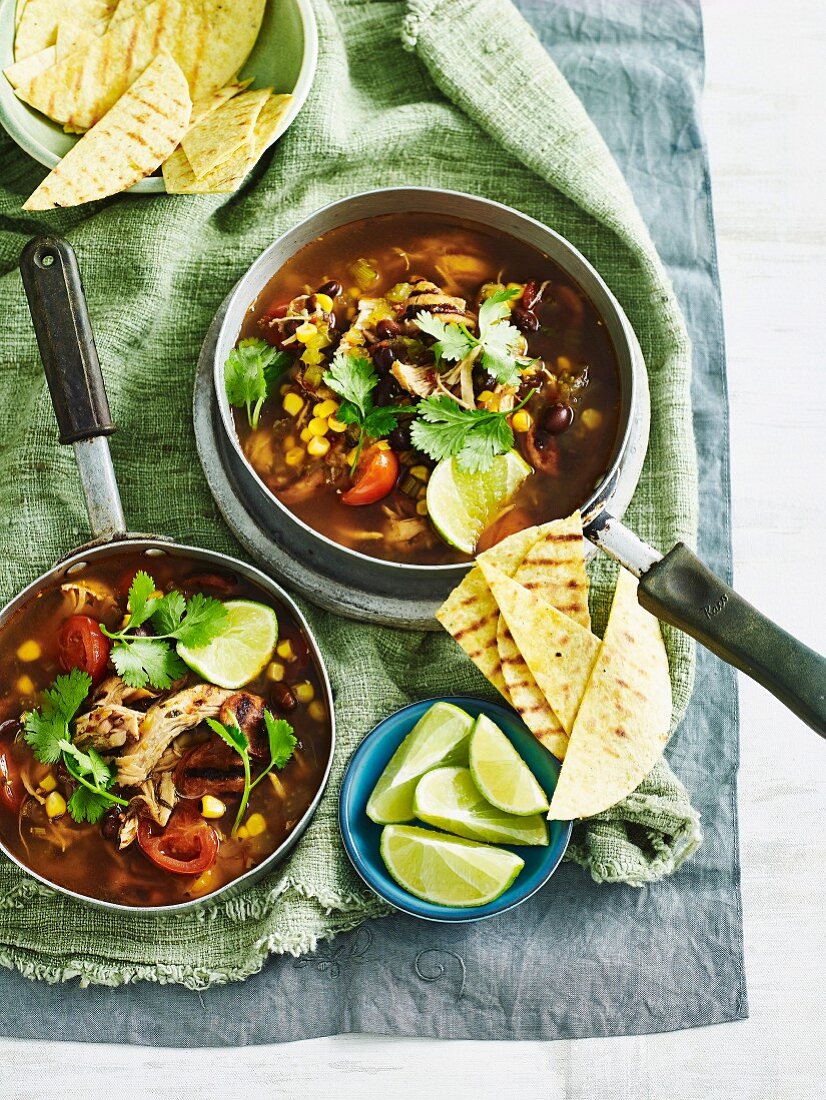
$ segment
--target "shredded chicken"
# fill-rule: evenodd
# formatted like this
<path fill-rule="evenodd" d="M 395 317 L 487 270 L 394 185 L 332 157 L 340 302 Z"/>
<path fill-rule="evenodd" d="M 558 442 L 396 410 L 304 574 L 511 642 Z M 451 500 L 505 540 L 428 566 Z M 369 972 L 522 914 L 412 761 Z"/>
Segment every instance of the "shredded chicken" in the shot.
<path fill-rule="evenodd" d="M 151 777 L 140 785 L 140 793 L 132 798 L 126 810 L 126 816 L 119 833 L 119 849 L 127 848 L 136 838 L 138 821 L 141 815 L 147 815 L 163 828 L 168 822 L 177 799 L 172 773 L 164 772 L 156 780 Z"/>
<path fill-rule="evenodd" d="M 95 580 L 68 581 L 60 587 L 64 602 L 64 610 L 67 616 L 79 614 L 89 615 L 97 619 L 107 620 L 119 609 L 118 600 L 114 593 L 107 585 Z"/>
<path fill-rule="evenodd" d="M 475 324 L 475 316 L 467 310 L 465 299 L 447 294 L 436 284 L 426 279 L 420 277 L 411 279 L 413 289 L 406 302 L 405 319 L 414 322 L 418 313 L 426 311 L 438 316 L 442 322 L 471 325 Z"/>
<path fill-rule="evenodd" d="M 391 368 L 391 373 L 404 390 L 419 397 L 428 397 L 436 391 L 437 387 L 436 373 L 432 367 L 416 366 L 396 361 Z"/>
<path fill-rule="evenodd" d="M 122 747 L 128 741 L 138 741 L 141 722 L 145 716 L 141 711 L 134 709 L 133 704 L 155 697 L 153 693 L 145 689 L 130 688 L 119 676 L 110 676 L 99 685 L 92 697 L 93 707 L 88 713 L 80 716 L 76 723 L 74 741 L 81 748 L 91 746 L 100 752 L 108 752 Z"/>
<path fill-rule="evenodd" d="M 234 692 L 203 683 L 185 689 L 168 698 L 154 704 L 142 717 L 139 740 L 128 747 L 118 760 L 118 784 L 125 787 L 138 786 L 145 780 L 161 759 L 170 743 L 184 730 L 192 729 L 209 717 L 217 717 L 223 704 Z"/>

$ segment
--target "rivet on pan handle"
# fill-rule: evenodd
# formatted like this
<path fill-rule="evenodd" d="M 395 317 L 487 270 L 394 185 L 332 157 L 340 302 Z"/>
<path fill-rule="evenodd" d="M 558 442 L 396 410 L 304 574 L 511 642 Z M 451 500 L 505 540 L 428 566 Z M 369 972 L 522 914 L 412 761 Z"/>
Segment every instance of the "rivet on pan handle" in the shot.
<path fill-rule="evenodd" d="M 95 538 L 109 538 L 125 532 L 125 522 L 106 437 L 116 430 L 111 415 L 75 253 L 67 241 L 48 236 L 31 240 L 21 253 L 20 270 L 59 429 L 61 443 L 74 445 L 92 533 Z"/>

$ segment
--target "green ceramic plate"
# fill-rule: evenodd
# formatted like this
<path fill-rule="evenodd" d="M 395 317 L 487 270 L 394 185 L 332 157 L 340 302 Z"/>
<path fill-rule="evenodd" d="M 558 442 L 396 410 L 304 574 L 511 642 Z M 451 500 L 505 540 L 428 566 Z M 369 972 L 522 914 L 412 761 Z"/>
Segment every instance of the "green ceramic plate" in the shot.
<path fill-rule="evenodd" d="M 272 86 L 277 93 L 292 93 L 294 100 L 283 118 L 275 140 L 285 132 L 303 105 L 313 81 L 317 59 L 317 28 L 310 0 L 268 0 L 260 33 L 253 51 L 241 72 L 242 77 L 254 77 L 256 87 Z M 0 73 L 0 122 L 19 146 L 47 168 L 52 169 L 78 139 L 17 98 L 7 80 Z M 0 0 L 0 71 L 13 62 L 14 17 L 16 0 Z M 163 178 L 159 174 L 142 180 L 132 188 L 131 192 L 152 193 L 164 192 Z"/>

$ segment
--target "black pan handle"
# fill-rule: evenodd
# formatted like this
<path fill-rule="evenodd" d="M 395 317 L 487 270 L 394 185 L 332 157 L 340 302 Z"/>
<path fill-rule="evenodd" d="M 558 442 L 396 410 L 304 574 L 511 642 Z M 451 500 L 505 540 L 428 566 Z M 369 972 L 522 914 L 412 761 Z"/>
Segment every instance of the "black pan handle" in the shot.
<path fill-rule="evenodd" d="M 725 661 L 745 673 L 766 688 L 821 736 L 826 737 L 826 659 L 772 622 L 711 572 L 683 543 L 679 544 L 641 575 L 638 592 L 641 605 L 660 619 L 688 633 Z"/>
<path fill-rule="evenodd" d="M 49 236 L 30 240 L 21 253 L 20 269 L 59 429 L 61 443 L 68 444 L 112 434 L 115 429 L 111 416 L 75 253 L 69 243 L 57 237 Z"/>

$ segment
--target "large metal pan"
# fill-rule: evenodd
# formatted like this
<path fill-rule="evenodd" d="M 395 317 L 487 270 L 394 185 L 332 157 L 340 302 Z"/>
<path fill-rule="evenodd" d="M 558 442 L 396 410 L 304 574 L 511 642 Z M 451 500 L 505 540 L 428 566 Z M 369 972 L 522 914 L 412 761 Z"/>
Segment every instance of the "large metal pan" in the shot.
<path fill-rule="evenodd" d="M 330 719 L 330 751 L 319 789 L 307 811 L 284 842 L 260 864 L 232 882 L 205 897 L 171 905 L 147 907 L 125 905 L 89 897 L 60 886 L 31 870 L 0 843 L 0 849 L 28 873 L 47 885 L 78 900 L 108 910 L 157 913 L 195 909 L 240 892 L 271 871 L 293 849 L 308 826 L 326 786 L 332 762 L 335 740 L 333 698 L 321 652 L 303 615 L 288 594 L 264 573 L 228 555 L 177 543 L 161 536 L 131 534 L 127 532 L 107 439 L 114 430 L 75 255 L 68 243 L 54 236 L 31 240 L 23 250 L 20 267 L 63 444 L 73 444 L 88 512 L 92 541 L 72 551 L 50 570 L 31 583 L 0 611 L 0 631 L 28 603 L 44 591 L 58 586 L 87 563 L 118 558 L 126 551 L 143 553 L 149 558 L 165 555 L 183 559 L 202 570 L 227 569 L 257 586 L 276 606 L 286 608 L 301 627 L 315 662 Z"/>
<path fill-rule="evenodd" d="M 581 508 L 587 538 L 639 577 L 639 602 L 657 617 L 685 631 L 730 664 L 757 680 L 820 734 L 826 736 L 826 660 L 772 623 L 709 571 L 682 543 L 663 556 L 638 538 L 611 513 L 612 497 L 630 463 L 641 457 L 638 446 L 630 446 L 649 407 L 645 371 L 638 368 L 639 349 L 631 326 L 610 290 L 594 268 L 568 241 L 541 223 L 509 207 L 470 195 L 438 189 L 404 187 L 371 191 L 336 202 L 317 211 L 272 244 L 253 265 L 231 294 L 215 346 L 213 370 L 216 397 L 226 437 L 274 512 L 292 553 L 300 559 L 339 562 L 354 579 L 377 593 L 405 589 L 430 599 L 447 585 L 458 584 L 468 565 L 417 565 L 379 561 L 333 542 L 294 516 L 263 483 L 245 458 L 237 438 L 223 383 L 223 370 L 227 355 L 235 343 L 246 311 L 279 268 L 301 248 L 323 233 L 355 220 L 402 211 L 451 215 L 497 229 L 545 252 L 579 283 L 603 318 L 617 355 L 621 386 L 620 430 L 607 475 Z"/>

